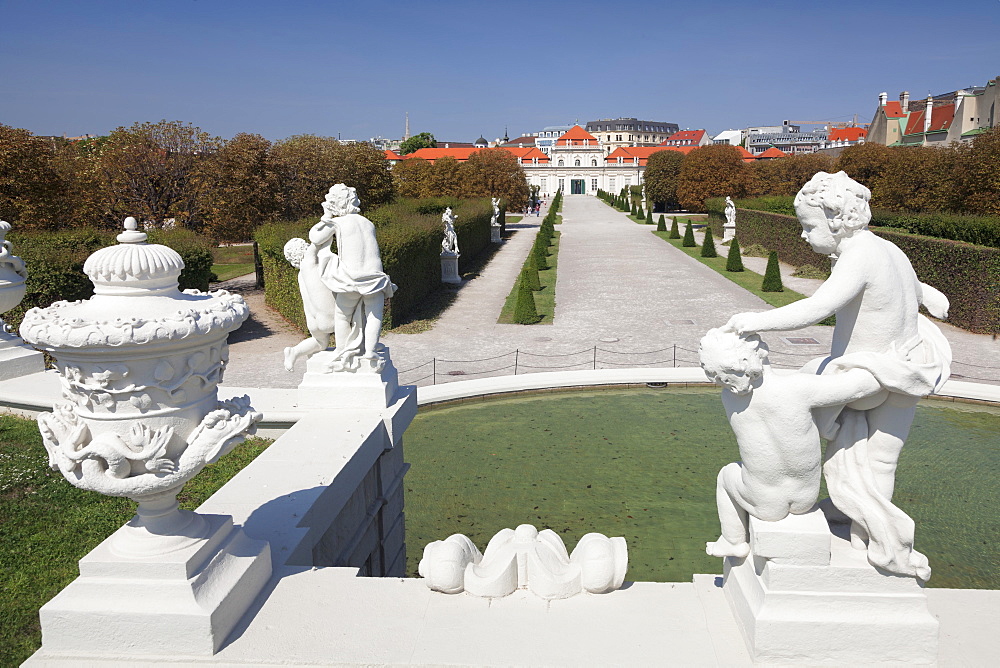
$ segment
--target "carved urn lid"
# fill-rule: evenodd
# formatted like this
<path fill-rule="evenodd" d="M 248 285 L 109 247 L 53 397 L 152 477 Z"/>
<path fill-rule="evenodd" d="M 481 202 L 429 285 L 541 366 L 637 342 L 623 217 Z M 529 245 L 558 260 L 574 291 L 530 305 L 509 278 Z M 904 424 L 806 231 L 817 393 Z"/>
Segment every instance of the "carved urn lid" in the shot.
<path fill-rule="evenodd" d="M 85 262 L 83 269 L 94 284 L 96 295 L 126 295 L 135 296 L 177 291 L 179 276 L 184 267 L 183 259 L 176 251 L 163 245 L 147 243 L 147 234 L 138 230 L 135 218 L 129 217 L 124 220 L 125 231 L 116 237 L 120 244 L 100 249 L 91 255 Z"/>
<path fill-rule="evenodd" d="M 177 251 L 162 245 L 147 243 L 147 234 L 138 230 L 135 218 L 125 219 L 125 231 L 116 237 L 120 244 L 98 250 L 87 259 L 83 269 L 95 286 L 95 296 L 87 300 L 73 302 L 59 301 L 44 309 L 34 308 L 26 313 L 20 328 L 21 337 L 30 344 L 46 349 L 117 347 L 175 342 L 182 339 L 216 338 L 235 329 L 247 319 L 249 311 L 242 297 L 223 290 L 207 293 L 194 290 L 178 291 L 178 278 L 185 265 Z"/>

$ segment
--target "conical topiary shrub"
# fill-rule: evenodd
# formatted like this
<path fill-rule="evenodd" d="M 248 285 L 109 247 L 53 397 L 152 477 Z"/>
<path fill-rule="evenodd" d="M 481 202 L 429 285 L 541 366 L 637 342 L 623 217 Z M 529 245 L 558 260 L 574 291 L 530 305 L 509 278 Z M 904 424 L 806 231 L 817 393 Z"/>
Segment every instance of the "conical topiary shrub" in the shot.
<path fill-rule="evenodd" d="M 537 237 L 531 251 L 535 259 L 536 268 L 540 271 L 548 268 L 547 260 L 548 250 L 548 245 L 547 241 L 541 237 Z"/>
<path fill-rule="evenodd" d="M 682 245 L 684 247 L 696 247 L 697 245 L 694 238 L 692 224 L 689 218 L 687 222 L 683 238 Z"/>
<path fill-rule="evenodd" d="M 744 272 L 744 266 L 742 262 L 741 253 L 738 240 L 733 236 L 729 250 L 727 260 L 726 271 L 731 272 Z"/>
<path fill-rule="evenodd" d="M 646 224 L 653 225 L 652 207 L 651 207 L 647 210 L 646 215 Z"/>
<path fill-rule="evenodd" d="M 631 208 L 631 214 L 632 216 L 636 216 L 637 214 L 637 209 L 634 202 L 633 201 Z"/>
<path fill-rule="evenodd" d="M 519 280 L 526 283 L 533 292 L 541 289 L 537 266 L 533 255 L 530 255 L 522 268 Z"/>
<path fill-rule="evenodd" d="M 701 257 L 713 258 L 718 256 L 714 241 L 713 235 L 710 226 L 705 226 L 705 235 L 703 241 L 701 253 Z"/>
<path fill-rule="evenodd" d="M 777 252 L 771 251 L 769 255 L 766 269 L 761 288 L 761 292 L 782 292 L 783 290 Z"/>
<path fill-rule="evenodd" d="M 675 215 L 672 220 L 671 228 L 669 236 L 670 239 L 677 239 L 681 238 L 678 227 L 677 217 Z"/>
<path fill-rule="evenodd" d="M 639 205 L 638 207 L 637 205 L 636 217 L 645 220 L 646 216 L 644 211 L 641 205 Z"/>
<path fill-rule="evenodd" d="M 656 232 L 666 232 L 665 218 L 663 214 L 661 214 L 658 220 L 657 225 Z"/>
<path fill-rule="evenodd" d="M 526 282 L 518 280 L 518 285 L 514 310 L 513 319 L 515 323 L 528 325 L 537 323 L 540 319 L 535 305 L 533 293 L 529 286 Z"/>

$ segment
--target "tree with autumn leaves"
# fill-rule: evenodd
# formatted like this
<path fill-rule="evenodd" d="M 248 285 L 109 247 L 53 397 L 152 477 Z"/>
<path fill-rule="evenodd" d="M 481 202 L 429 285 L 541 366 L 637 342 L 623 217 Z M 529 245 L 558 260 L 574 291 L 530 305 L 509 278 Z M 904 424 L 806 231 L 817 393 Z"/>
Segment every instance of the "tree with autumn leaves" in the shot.
<path fill-rule="evenodd" d="M 401 196 L 414 198 L 448 196 L 462 198 L 489 197 L 499 197 L 505 200 L 507 208 L 514 210 L 524 208 L 531 193 L 518 157 L 503 149 L 483 149 L 472 153 L 466 161 L 460 163 L 452 157 L 440 157 L 433 162 L 415 157 L 406 159 L 394 166 L 392 171 L 397 193 Z"/>

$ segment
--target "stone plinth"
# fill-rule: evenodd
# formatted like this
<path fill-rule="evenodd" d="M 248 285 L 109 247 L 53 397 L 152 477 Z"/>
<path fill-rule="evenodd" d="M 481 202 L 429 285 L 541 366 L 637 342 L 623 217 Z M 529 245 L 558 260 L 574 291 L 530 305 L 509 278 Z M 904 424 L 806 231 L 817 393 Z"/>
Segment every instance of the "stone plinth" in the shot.
<path fill-rule="evenodd" d="M 298 408 L 353 408 L 384 409 L 391 404 L 398 390 L 398 374 L 391 361 L 388 348 L 382 345 L 376 360 L 358 359 L 358 368 L 350 370 L 334 370 L 336 363 L 335 351 L 329 350 L 319 352 L 308 359 L 306 372 L 298 389 Z"/>
<path fill-rule="evenodd" d="M 499 225 L 491 225 L 491 243 L 502 243 L 503 241 L 501 234 L 503 228 Z"/>
<path fill-rule="evenodd" d="M 750 517 L 750 556 L 744 559 L 726 558 L 724 565 L 724 590 L 754 661 L 768 664 L 811 665 L 836 665 L 890 663 L 913 665 L 933 664 L 937 661 L 938 623 L 928 610 L 926 594 L 916 578 L 886 573 L 868 564 L 865 551 L 852 549 L 849 540 L 832 533 L 822 512 L 818 509 L 804 515 L 793 515 L 774 523 Z"/>
<path fill-rule="evenodd" d="M 125 525 L 80 561 L 80 576 L 40 609 L 44 651 L 55 656 L 61 653 L 80 655 L 109 653 L 132 655 L 212 655 L 218 650 L 271 576 L 270 548 L 265 541 L 249 539 L 226 515 L 204 515 L 207 536 L 172 552 L 152 557 L 121 557 L 113 547 L 131 527 Z"/>
<path fill-rule="evenodd" d="M 460 256 L 457 254 L 441 253 L 441 279 L 442 283 L 455 284 L 461 284 L 462 280 L 458 271 L 458 261 Z"/>
<path fill-rule="evenodd" d="M 28 346 L 18 337 L 12 334 L 8 334 L 0 330 L 0 381 L 7 380 L 44 371 L 44 357 L 42 353 Z"/>
<path fill-rule="evenodd" d="M 725 242 L 735 238 L 736 234 L 736 228 L 735 223 L 732 224 L 726 223 L 723 226 L 723 236 L 722 241 Z"/>

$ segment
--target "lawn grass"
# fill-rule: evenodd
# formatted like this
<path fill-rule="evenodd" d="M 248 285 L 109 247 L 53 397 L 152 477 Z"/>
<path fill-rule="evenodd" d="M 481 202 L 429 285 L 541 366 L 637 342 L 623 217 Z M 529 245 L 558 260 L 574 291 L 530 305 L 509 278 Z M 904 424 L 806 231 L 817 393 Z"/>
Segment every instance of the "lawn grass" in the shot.
<path fill-rule="evenodd" d="M 548 268 L 539 272 L 540 291 L 533 292 L 537 314 L 542 318 L 537 324 L 550 324 L 554 323 L 556 274 L 557 270 L 559 241 L 561 233 L 557 231 L 553 235 L 547 260 Z M 514 305 L 516 300 L 517 283 L 516 281 L 507 297 L 497 321 L 500 324 L 513 324 Z"/>
<path fill-rule="evenodd" d="M 217 277 L 218 282 L 252 273 L 255 271 L 253 245 L 239 245 L 237 246 L 221 246 L 213 249 L 213 260 L 212 271 Z"/>
<path fill-rule="evenodd" d="M 783 292 L 761 292 L 763 276 L 747 269 L 742 272 L 726 272 L 727 257 L 725 252 L 720 252 L 719 256 L 714 258 L 701 257 L 701 246 L 685 247 L 681 245 L 683 239 L 669 239 L 669 232 L 658 232 L 654 230 L 652 233 L 686 254 L 704 264 L 736 284 L 759 297 L 772 306 L 779 307 L 805 298 L 805 296 L 786 287 Z M 817 324 L 833 324 L 832 317 L 829 323 L 825 320 Z"/>
<path fill-rule="evenodd" d="M 456 533 L 466 533 L 482 551 L 495 532 L 526 523 L 558 532 L 571 550 L 588 531 L 626 538 L 629 552 L 628 581 L 689 582 L 694 573 L 721 573 L 722 560 L 705 555 L 705 543 L 720 535 L 715 498 L 716 475 L 723 465 L 739 459 L 737 444 L 724 416 L 717 388 L 660 390 L 596 390 L 537 395 L 421 410 L 406 433 L 405 456 L 411 467 L 405 479 L 408 574 L 414 576 L 424 545 Z M 1000 588 L 1000 559 L 994 545 L 1000 524 L 995 505 L 1000 468 L 1000 408 L 938 401 L 922 401 L 899 463 L 894 501 L 916 521 L 916 547 L 928 556 L 934 571 L 929 586 L 959 588 Z"/>
<path fill-rule="evenodd" d="M 39 607 L 78 576 L 77 561 L 130 519 L 135 511 L 135 503 L 127 499 L 109 497 L 75 488 L 58 472 L 48 469 L 47 456 L 35 422 L 0 414 L 0 588 L 4 592 L 0 602 L 0 666 L 17 666 L 41 645 L 37 612 Z M 194 509 L 261 452 L 270 442 L 263 439 L 250 439 L 214 465 L 209 466 L 185 486 L 178 498 L 183 508 Z"/>

